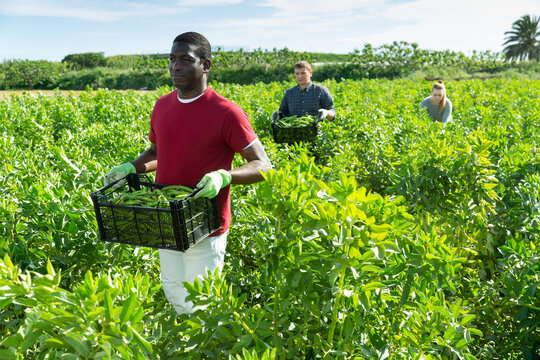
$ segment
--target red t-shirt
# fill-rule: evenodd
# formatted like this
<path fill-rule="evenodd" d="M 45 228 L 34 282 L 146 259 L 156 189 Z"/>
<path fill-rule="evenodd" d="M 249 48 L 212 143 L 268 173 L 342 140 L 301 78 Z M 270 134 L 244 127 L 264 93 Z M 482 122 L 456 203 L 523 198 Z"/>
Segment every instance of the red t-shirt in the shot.
<path fill-rule="evenodd" d="M 168 185 L 178 185 L 195 186 L 205 174 L 220 169 L 231 170 L 232 161 L 235 153 L 240 152 L 253 142 L 257 137 L 246 114 L 241 107 L 225 98 L 209 87 L 201 97 L 190 103 L 181 103 L 177 97 L 177 90 L 170 93 L 158 99 L 152 113 L 149 140 L 157 146 L 157 158 L 156 183 Z M 230 197 L 230 185 L 220 190 L 217 197 L 221 228 L 211 235 L 217 236 L 227 231 L 231 220 Z"/>

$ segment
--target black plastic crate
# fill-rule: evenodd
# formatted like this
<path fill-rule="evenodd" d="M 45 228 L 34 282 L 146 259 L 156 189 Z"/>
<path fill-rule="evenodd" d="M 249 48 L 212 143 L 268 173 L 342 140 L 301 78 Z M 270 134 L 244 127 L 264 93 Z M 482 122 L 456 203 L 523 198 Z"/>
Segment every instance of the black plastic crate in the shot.
<path fill-rule="evenodd" d="M 168 202 L 169 207 L 150 207 L 123 205 L 110 203 L 115 193 L 138 190 L 143 187 L 160 188 L 167 186 L 151 182 L 147 175 L 129 174 L 126 178 L 125 184 L 117 189 L 113 188 L 115 182 L 90 194 L 93 202 L 101 241 L 123 243 L 148 247 L 184 251 L 220 228 L 216 197 L 212 199 L 202 198 L 194 199 L 192 194 L 184 198 Z"/>
<path fill-rule="evenodd" d="M 274 142 L 279 143 L 284 143 L 291 144 L 297 142 L 311 142 L 315 141 L 317 136 L 318 130 L 318 123 L 315 119 L 310 125 L 298 127 L 283 127 L 279 125 L 274 121 L 271 122 L 272 130 L 273 134 Z"/>

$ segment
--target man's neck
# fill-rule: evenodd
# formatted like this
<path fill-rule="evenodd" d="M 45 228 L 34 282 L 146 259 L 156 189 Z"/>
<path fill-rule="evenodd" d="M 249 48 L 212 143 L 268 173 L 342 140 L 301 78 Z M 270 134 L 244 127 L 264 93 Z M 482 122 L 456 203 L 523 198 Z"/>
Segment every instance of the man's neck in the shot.
<path fill-rule="evenodd" d="M 306 89 L 309 85 L 310 84 L 312 83 L 310 82 L 308 83 L 303 86 L 300 84 L 299 85 L 301 89 L 302 90 Z"/>
<path fill-rule="evenodd" d="M 196 97 L 204 93 L 207 87 L 207 83 L 199 85 L 195 88 L 187 90 L 185 90 L 178 88 L 178 97 L 182 99 L 191 99 Z"/>

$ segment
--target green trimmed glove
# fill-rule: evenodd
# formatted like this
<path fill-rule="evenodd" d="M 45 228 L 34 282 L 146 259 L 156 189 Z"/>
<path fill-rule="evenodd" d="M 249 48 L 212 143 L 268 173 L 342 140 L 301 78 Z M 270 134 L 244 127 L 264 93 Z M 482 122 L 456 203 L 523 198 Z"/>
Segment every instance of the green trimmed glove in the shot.
<path fill-rule="evenodd" d="M 107 173 L 105 174 L 104 179 L 104 185 L 106 186 L 116 181 L 121 179 L 127 175 L 131 173 L 136 173 L 136 169 L 135 169 L 134 165 L 129 162 L 122 164 L 113 168 Z M 118 182 L 113 188 L 118 188 L 123 186 L 125 182 Z"/>
<path fill-rule="evenodd" d="M 196 186 L 198 189 L 202 189 L 194 196 L 195 199 L 201 197 L 214 198 L 222 188 L 227 186 L 231 183 L 232 179 L 232 175 L 227 171 L 223 169 L 219 169 L 221 170 L 214 171 L 207 174 L 202 178 Z"/>

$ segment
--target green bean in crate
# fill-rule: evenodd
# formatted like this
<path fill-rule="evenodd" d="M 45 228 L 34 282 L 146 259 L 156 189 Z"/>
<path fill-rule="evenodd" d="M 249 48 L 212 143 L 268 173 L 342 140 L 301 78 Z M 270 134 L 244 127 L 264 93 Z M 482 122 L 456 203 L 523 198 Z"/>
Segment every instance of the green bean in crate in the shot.
<path fill-rule="evenodd" d="M 101 241 L 124 243 L 133 245 L 184 251 L 220 228 L 216 199 L 199 198 L 194 200 L 193 195 L 198 191 L 184 185 L 168 186 L 151 182 L 146 175 L 130 174 L 126 177 L 127 181 L 124 186 L 114 189 L 114 183 L 90 194 L 94 205 Z"/>
<path fill-rule="evenodd" d="M 316 120 L 313 116 L 306 115 L 308 116 L 303 116 L 299 117 L 295 115 L 287 117 L 284 117 L 275 122 L 277 123 L 276 124 L 283 128 L 294 127 L 302 127 L 310 125 Z"/>
<path fill-rule="evenodd" d="M 131 192 L 124 192 L 114 193 L 111 202 L 115 204 L 140 206 L 159 207 L 168 207 L 170 201 L 174 201 L 190 195 L 193 191 L 193 189 L 182 185 L 172 185 L 160 189 L 158 188 L 152 189 L 149 187 L 144 187 L 139 190 L 135 190 Z"/>
<path fill-rule="evenodd" d="M 316 139 L 318 127 L 318 123 L 315 117 L 310 115 L 300 116 L 293 115 L 295 116 L 284 117 L 275 121 L 271 122 L 274 140 L 277 143 L 291 143 L 304 141 L 305 142 L 310 142 Z"/>

